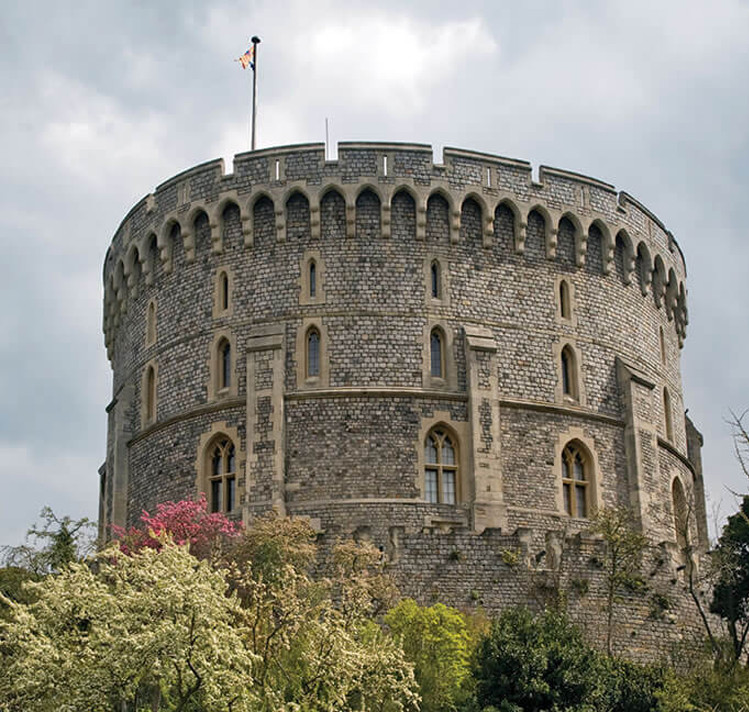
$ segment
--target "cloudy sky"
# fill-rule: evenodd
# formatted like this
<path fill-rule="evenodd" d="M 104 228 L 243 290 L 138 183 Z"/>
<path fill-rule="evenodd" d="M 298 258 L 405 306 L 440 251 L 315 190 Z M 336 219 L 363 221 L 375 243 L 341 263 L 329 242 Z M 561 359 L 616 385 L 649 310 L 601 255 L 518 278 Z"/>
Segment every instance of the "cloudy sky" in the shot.
<path fill-rule="evenodd" d="M 406 2 L 402 0 L 199 1 L 6 0 L 0 9 L 1 164 L 0 235 L 4 263 L 0 314 L 0 545 L 18 543 L 45 503 L 61 514 L 96 517 L 97 470 L 105 456 L 105 408 L 111 397 L 111 375 L 101 335 L 101 265 L 111 237 L 130 206 L 165 179 L 194 164 L 223 156 L 230 172 L 232 154 L 246 150 L 250 74 L 233 63 L 253 33 L 261 36 L 259 147 L 324 140 L 324 117 L 330 117 L 331 140 L 413 141 L 433 144 L 438 160 L 445 144 L 503 155 L 592 175 L 627 191 L 649 206 L 673 232 L 687 257 L 690 323 L 682 360 L 686 404 L 705 437 L 704 463 L 711 501 L 725 515 L 736 508 L 729 490 L 749 490 L 734 459 L 727 417 L 749 407 L 749 311 L 747 304 L 749 237 L 745 226 L 749 171 L 749 8 L 747 0 L 474 0 Z"/>

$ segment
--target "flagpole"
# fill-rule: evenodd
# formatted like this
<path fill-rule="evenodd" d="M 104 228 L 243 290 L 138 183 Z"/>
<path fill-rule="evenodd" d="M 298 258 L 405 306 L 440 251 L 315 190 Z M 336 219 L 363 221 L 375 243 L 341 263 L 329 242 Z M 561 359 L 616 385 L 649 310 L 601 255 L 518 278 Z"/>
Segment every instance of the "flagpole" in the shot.
<path fill-rule="evenodd" d="M 251 139 L 251 150 L 255 151 L 256 145 L 256 129 L 257 107 L 257 80 L 258 58 L 258 46 L 261 41 L 259 37 L 254 36 L 250 39 L 253 45 L 253 83 L 252 106 Z"/>

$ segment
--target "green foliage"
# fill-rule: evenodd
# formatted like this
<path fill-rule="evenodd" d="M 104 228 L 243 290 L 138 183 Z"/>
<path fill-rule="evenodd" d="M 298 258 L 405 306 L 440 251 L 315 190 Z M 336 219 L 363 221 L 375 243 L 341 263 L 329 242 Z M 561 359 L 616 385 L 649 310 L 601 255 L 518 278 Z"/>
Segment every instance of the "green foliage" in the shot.
<path fill-rule="evenodd" d="M 464 618 L 459 611 L 439 603 L 429 607 L 420 607 L 412 599 L 403 599 L 385 617 L 385 622 L 403 648 L 406 659 L 412 663 L 422 699 L 421 709 L 425 712 L 440 712 L 451 710 L 466 697 L 464 688 L 469 675 L 469 631 Z"/>
<path fill-rule="evenodd" d="M 48 507 L 44 507 L 40 512 L 41 523 L 33 525 L 27 532 L 26 543 L 15 547 L 6 547 L 3 552 L 3 560 L 6 566 L 22 568 L 37 576 L 59 572 L 69 564 L 80 560 L 93 551 L 94 546 L 93 533 L 95 525 L 86 518 L 74 520 L 67 516 L 60 518 Z"/>
<path fill-rule="evenodd" d="M 713 557 L 713 562 L 717 571 L 718 579 L 713 591 L 713 598 L 710 609 L 726 621 L 731 639 L 734 659 L 738 660 L 744 651 L 749 630 L 749 496 L 744 496 L 739 512 L 729 517 L 718 541 Z"/>
<path fill-rule="evenodd" d="M 601 682 L 602 667 L 600 657 L 583 640 L 579 630 L 569 622 L 565 615 L 556 611 L 548 611 L 536 616 L 523 607 L 505 610 L 492 627 L 489 635 L 479 643 L 473 666 L 476 685 L 476 699 L 481 709 L 491 706 L 502 712 L 514 712 L 544 710 L 595 710 L 595 701 L 602 697 Z"/>
<path fill-rule="evenodd" d="M 702 656 L 693 652 L 691 658 L 691 669 L 679 679 L 679 686 L 682 695 L 686 696 L 693 706 L 691 709 L 700 711 L 745 712 L 749 709 L 749 669 L 733 661 L 727 664 L 728 657 L 714 664 L 714 658 L 706 654 Z"/>
<path fill-rule="evenodd" d="M 625 508 L 607 508 L 599 511 L 594 519 L 592 530 L 601 535 L 606 545 L 601 567 L 605 573 L 607 586 L 606 609 L 607 617 L 606 634 L 606 647 L 608 654 L 612 656 L 613 626 L 614 607 L 619 600 L 619 589 L 624 588 L 633 593 L 644 590 L 644 584 L 639 574 L 643 553 L 648 543 L 646 538 L 635 529 L 630 511 Z"/>

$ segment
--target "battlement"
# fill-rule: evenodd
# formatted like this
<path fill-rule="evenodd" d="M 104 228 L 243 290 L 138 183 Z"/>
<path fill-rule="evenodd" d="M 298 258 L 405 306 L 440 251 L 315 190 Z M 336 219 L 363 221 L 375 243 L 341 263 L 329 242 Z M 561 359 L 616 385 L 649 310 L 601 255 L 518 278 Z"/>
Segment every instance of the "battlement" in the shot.
<path fill-rule="evenodd" d="M 302 196 L 309 212 L 309 241 L 320 240 L 320 203 L 331 190 L 345 200 L 346 238 L 356 238 L 357 201 L 364 192 L 374 195 L 380 205 L 380 232 L 383 239 L 390 239 L 393 232 L 392 201 L 399 192 L 406 192 L 414 202 L 416 216 L 411 236 L 414 241 L 425 241 L 429 203 L 435 195 L 447 203 L 449 243 L 456 246 L 461 240 L 462 215 L 467 201 L 479 207 L 482 237 L 477 249 L 491 251 L 496 240 L 495 222 L 499 211 L 512 212 L 514 252 L 524 254 L 529 215 L 533 214 L 543 221 L 546 258 L 555 260 L 560 226 L 564 220 L 574 227 L 575 263 L 580 270 L 585 267 L 590 237 L 602 240 L 602 273 L 611 275 L 617 250 L 621 251 L 625 284 L 638 283 L 643 295 L 652 294 L 657 307 L 664 305 L 682 343 L 686 331 L 687 317 L 684 258 L 673 236 L 651 211 L 625 192 L 617 192 L 612 185 L 590 177 L 541 165 L 538 183 L 533 180 L 530 162 L 450 147 L 443 149 L 443 163 L 434 163 L 432 147 L 426 144 L 342 142 L 338 146 L 338 160 L 326 160 L 323 143 L 276 147 L 235 155 L 232 173 L 226 173 L 221 159 L 197 165 L 165 181 L 130 210 L 115 234 L 104 265 L 105 305 L 104 329 L 107 346 L 112 346 L 120 313 L 127 308 L 140 269 L 150 284 L 158 259 L 166 273 L 172 272 L 173 239 L 182 239 L 188 262 L 195 259 L 195 221 L 204 215 L 209 221 L 211 249 L 219 255 L 223 249 L 223 214 L 231 205 L 239 209 L 245 248 L 254 249 L 254 210 L 261 199 L 270 200 L 275 217 L 276 240 L 281 244 L 287 240 L 287 205 L 292 196 Z"/>

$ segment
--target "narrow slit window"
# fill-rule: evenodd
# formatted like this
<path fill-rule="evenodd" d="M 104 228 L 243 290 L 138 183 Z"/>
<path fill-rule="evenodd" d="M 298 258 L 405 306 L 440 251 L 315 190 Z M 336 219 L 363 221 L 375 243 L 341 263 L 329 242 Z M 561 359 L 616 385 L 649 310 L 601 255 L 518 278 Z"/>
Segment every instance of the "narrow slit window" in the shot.
<path fill-rule="evenodd" d="M 155 421 L 156 403 L 156 388 L 155 371 L 153 367 L 149 365 L 146 378 L 146 421 L 151 422 Z"/>
<path fill-rule="evenodd" d="M 441 299 L 441 281 L 440 266 L 438 262 L 434 261 L 431 265 L 430 273 L 431 289 L 431 296 L 435 299 Z"/>
<path fill-rule="evenodd" d="M 151 301 L 148 305 L 147 314 L 147 342 L 153 345 L 156 341 L 156 307 L 155 302 Z"/>
<path fill-rule="evenodd" d="M 444 378 L 444 340 L 441 331 L 437 329 L 433 329 L 430 338 L 430 373 L 432 377 Z"/>
<path fill-rule="evenodd" d="M 383 156 L 383 175 L 386 176 L 388 175 L 388 158 L 387 156 Z"/>
<path fill-rule="evenodd" d="M 316 264 L 314 260 L 311 260 L 309 264 L 309 294 L 310 298 L 316 297 Z"/>
<path fill-rule="evenodd" d="M 280 180 L 280 160 L 276 158 L 275 163 L 275 179 L 276 181 Z"/>
<path fill-rule="evenodd" d="M 659 327 L 659 333 L 660 351 L 662 364 L 665 365 L 666 363 L 666 351 L 665 336 L 664 332 L 663 327 Z"/>
<path fill-rule="evenodd" d="M 673 435 L 672 412 L 671 399 L 668 390 L 664 388 L 663 395 L 664 421 L 665 434 L 667 441 L 673 441 Z"/>
<path fill-rule="evenodd" d="M 219 349 L 220 361 L 220 369 L 219 388 L 224 389 L 229 388 L 231 384 L 231 347 L 228 341 L 223 341 Z"/>
<path fill-rule="evenodd" d="M 569 346 L 565 346 L 562 350 L 561 355 L 561 371 L 563 395 L 567 398 L 573 400 L 578 400 L 579 394 L 577 379 L 575 359 L 574 354 Z"/>
<path fill-rule="evenodd" d="M 571 311 L 570 290 L 569 285 L 566 280 L 562 280 L 559 285 L 559 291 L 560 313 L 562 318 L 569 320 L 571 317 Z"/>
<path fill-rule="evenodd" d="M 317 377 L 320 375 L 320 335 L 317 329 L 310 329 L 307 335 L 306 344 L 306 374 L 308 378 Z"/>
<path fill-rule="evenodd" d="M 222 311 L 226 311 L 229 307 L 229 283 L 228 276 L 226 272 L 222 272 L 220 278 L 220 307 Z"/>

